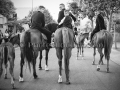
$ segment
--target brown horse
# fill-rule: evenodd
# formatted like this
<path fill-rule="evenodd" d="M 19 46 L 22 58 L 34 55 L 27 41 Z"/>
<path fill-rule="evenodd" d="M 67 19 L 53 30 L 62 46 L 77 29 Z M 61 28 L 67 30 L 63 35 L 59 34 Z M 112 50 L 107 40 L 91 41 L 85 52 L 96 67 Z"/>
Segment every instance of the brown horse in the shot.
<path fill-rule="evenodd" d="M 92 40 L 94 47 L 94 52 L 93 56 L 94 56 L 93 64 L 95 64 L 95 62 L 96 48 L 97 48 L 100 55 L 100 59 L 97 67 L 97 71 L 101 70 L 100 69 L 100 65 L 102 61 L 103 57 L 105 54 L 105 59 L 107 59 L 107 72 L 109 72 L 109 62 L 111 50 L 113 42 L 113 38 L 111 33 L 105 30 L 102 30 L 100 31 L 94 35 L 94 38 L 93 36 Z M 104 50 L 104 54 L 102 52 L 103 48 Z"/>
<path fill-rule="evenodd" d="M 88 38 L 89 37 L 89 33 L 85 33 L 83 34 L 79 34 L 76 36 L 77 48 L 77 61 L 79 56 L 79 49 L 80 51 L 80 55 L 82 56 L 82 60 L 84 56 L 84 44 L 85 38 Z M 81 53 L 82 53 L 82 54 L 81 55 Z"/>
<path fill-rule="evenodd" d="M 9 60 L 10 66 L 9 70 L 11 77 L 11 82 L 13 89 L 14 87 L 14 76 L 13 72 L 14 66 L 15 52 L 15 50 L 13 46 L 10 42 L 4 42 L 6 43 L 2 43 L 0 46 L 0 77 L 1 77 L 3 70 L 2 65 L 4 62 L 5 70 L 5 74 L 4 78 L 7 79 L 7 68 L 8 64 L 7 64 Z"/>
<path fill-rule="evenodd" d="M 58 83 L 61 83 L 62 81 L 62 70 L 61 72 L 62 68 L 62 56 L 63 58 L 62 54 L 62 50 L 64 50 L 64 62 L 65 68 L 66 80 L 66 84 L 70 84 L 69 77 L 69 60 L 71 56 L 71 51 L 74 46 L 74 35 L 72 30 L 64 27 L 62 28 L 60 28 L 55 31 L 54 38 L 54 42 L 56 50 L 56 54 L 58 58 L 59 70 L 59 76 Z"/>
<path fill-rule="evenodd" d="M 57 28 L 58 24 L 56 23 L 50 23 L 46 25 L 45 28 L 53 33 L 57 30 Z M 48 71 L 49 70 L 48 65 L 48 55 L 50 48 L 45 48 L 45 62 L 46 60 L 45 65 L 45 70 Z M 40 61 L 39 66 L 39 70 L 42 70 L 41 62 L 42 60 L 42 49 L 40 52 L 40 58 L 39 56 Z"/>
<path fill-rule="evenodd" d="M 43 37 L 40 31 L 34 29 L 30 29 L 26 31 L 21 34 L 20 39 L 20 45 L 21 55 L 20 70 L 20 75 L 19 80 L 20 82 L 23 81 L 23 66 L 25 61 L 24 61 L 25 59 L 28 64 L 30 72 L 31 70 L 31 63 L 33 67 L 32 66 L 33 70 L 33 75 L 35 80 L 37 77 L 38 77 L 36 71 L 36 59 L 38 56 L 38 52 L 44 50 L 46 46 L 44 45 L 46 45 L 46 41 Z"/>

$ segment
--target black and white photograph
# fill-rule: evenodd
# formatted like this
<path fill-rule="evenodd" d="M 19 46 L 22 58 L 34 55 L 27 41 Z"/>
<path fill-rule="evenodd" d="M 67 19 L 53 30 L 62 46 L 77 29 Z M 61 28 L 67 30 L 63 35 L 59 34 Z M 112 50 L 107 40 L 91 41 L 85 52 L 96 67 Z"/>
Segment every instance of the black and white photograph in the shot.
<path fill-rule="evenodd" d="M 0 90 L 120 90 L 120 0 L 0 0 Z"/>

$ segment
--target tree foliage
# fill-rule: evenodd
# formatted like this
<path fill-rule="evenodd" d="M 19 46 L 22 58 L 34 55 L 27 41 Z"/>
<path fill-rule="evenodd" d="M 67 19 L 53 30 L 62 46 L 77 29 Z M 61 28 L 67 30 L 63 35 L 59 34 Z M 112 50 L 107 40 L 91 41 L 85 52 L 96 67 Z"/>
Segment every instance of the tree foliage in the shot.
<path fill-rule="evenodd" d="M 15 8 L 13 2 L 10 0 L 0 0 L 0 14 L 1 14 L 6 17 L 9 18 L 11 16 L 9 15 L 15 13 Z"/>
<path fill-rule="evenodd" d="M 109 19 L 109 16 L 111 12 L 113 13 L 118 11 L 119 8 L 120 10 L 120 0 L 85 0 L 86 5 L 87 3 L 88 8 L 92 9 L 93 11 L 100 10 L 104 12 L 106 17 Z"/>

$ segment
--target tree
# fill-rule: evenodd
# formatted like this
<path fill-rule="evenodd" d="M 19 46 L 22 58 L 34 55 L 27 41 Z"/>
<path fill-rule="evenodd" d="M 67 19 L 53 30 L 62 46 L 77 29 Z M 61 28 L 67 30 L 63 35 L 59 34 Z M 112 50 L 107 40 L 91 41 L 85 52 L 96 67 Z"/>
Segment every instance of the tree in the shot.
<path fill-rule="evenodd" d="M 6 17 L 9 18 L 10 18 L 10 15 L 14 13 L 15 13 L 15 8 L 13 2 L 10 0 L 0 0 L 0 14 L 1 14 Z"/>
<path fill-rule="evenodd" d="M 112 16 L 113 13 L 117 12 L 120 7 L 120 0 L 85 0 L 86 3 L 88 7 L 94 10 L 99 10 L 103 11 L 104 14 L 107 19 L 107 23 L 108 21 L 107 26 L 107 30 L 109 30 L 110 32 L 111 28 Z"/>

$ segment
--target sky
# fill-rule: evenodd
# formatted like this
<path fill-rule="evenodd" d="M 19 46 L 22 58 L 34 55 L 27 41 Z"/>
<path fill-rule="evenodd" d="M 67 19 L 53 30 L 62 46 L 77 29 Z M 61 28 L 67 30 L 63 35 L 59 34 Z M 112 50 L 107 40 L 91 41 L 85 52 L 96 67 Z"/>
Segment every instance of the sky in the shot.
<path fill-rule="evenodd" d="M 59 5 L 60 3 L 64 3 L 66 6 L 67 8 L 67 2 L 72 1 L 70 0 L 10 0 L 14 3 L 15 8 L 16 6 L 16 11 L 18 18 L 18 19 L 22 19 L 26 16 L 27 16 L 29 12 L 32 8 L 32 6 L 34 7 L 33 8 L 37 7 L 41 5 L 45 6 L 49 11 L 53 17 L 53 19 L 57 20 L 59 11 Z M 33 1 L 33 3 L 32 5 L 32 1 Z"/>

